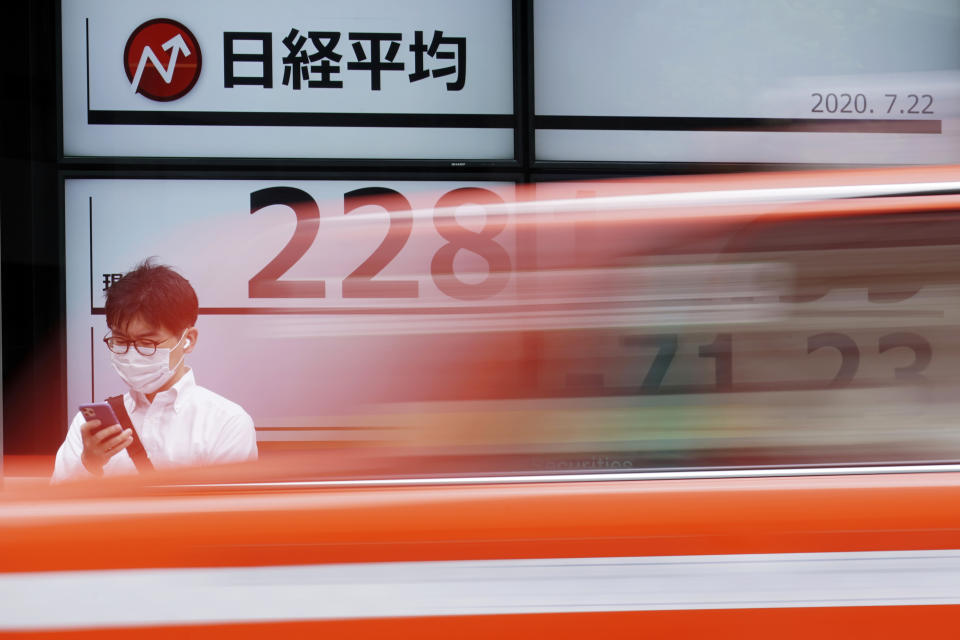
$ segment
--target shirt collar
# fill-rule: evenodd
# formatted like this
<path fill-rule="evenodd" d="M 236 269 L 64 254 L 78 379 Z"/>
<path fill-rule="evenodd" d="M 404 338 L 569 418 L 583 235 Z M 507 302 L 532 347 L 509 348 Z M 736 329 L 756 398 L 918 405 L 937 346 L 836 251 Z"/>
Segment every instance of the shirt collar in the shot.
<path fill-rule="evenodd" d="M 183 403 L 183 399 L 189 390 L 196 386 L 194 375 L 192 368 L 188 368 L 186 373 L 169 389 L 157 393 L 154 397 L 153 403 L 159 406 L 172 405 L 174 411 L 178 413 Z M 147 399 L 145 394 L 139 391 L 131 389 L 130 393 L 135 402 L 137 408 L 149 407 L 150 403 Z"/>

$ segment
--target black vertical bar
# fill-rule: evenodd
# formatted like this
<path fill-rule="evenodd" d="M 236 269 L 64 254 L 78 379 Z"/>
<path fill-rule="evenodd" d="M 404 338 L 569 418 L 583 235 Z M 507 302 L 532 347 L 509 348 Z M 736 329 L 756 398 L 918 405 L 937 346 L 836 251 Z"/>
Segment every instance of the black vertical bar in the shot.
<path fill-rule="evenodd" d="M 522 154 L 520 158 L 521 167 L 524 172 L 524 182 L 531 182 L 531 168 L 536 160 L 534 118 L 535 109 L 534 72 L 534 29 L 533 4 L 535 0 L 514 0 L 519 9 L 514 13 L 518 16 L 521 45 L 518 51 L 516 64 L 519 68 L 519 83 L 521 95 L 521 104 L 519 110 L 521 121 L 520 132 Z"/>
<path fill-rule="evenodd" d="M 55 49 L 55 78 L 56 100 L 56 110 L 57 162 L 62 161 L 63 157 L 63 94 L 62 87 L 63 83 L 62 52 L 62 6 L 61 2 L 55 2 L 54 5 Z"/>
<path fill-rule="evenodd" d="M 89 50 L 89 18 L 86 18 L 85 22 L 86 34 L 85 40 L 86 44 L 86 89 L 87 107 L 88 119 L 89 121 L 90 103 L 90 73 Z"/>
<path fill-rule="evenodd" d="M 90 302 L 91 314 L 94 307 L 93 278 L 93 244 L 92 237 L 93 233 L 92 216 L 92 196 L 88 196 L 89 220 L 89 269 L 90 291 Z"/>
<path fill-rule="evenodd" d="M 91 348 L 90 357 L 90 368 L 91 376 L 90 374 L 91 384 L 91 402 L 95 402 L 95 381 L 94 364 L 95 348 L 94 333 L 95 329 L 92 325 L 90 328 L 90 344 Z"/>
<path fill-rule="evenodd" d="M 525 29 L 527 0 L 512 0 L 513 49 L 512 64 L 513 76 L 514 142 L 514 159 L 523 170 L 526 165 L 526 129 L 527 115 L 525 110 L 526 106 L 526 91 L 525 82 L 526 70 L 525 59 L 526 37 Z"/>

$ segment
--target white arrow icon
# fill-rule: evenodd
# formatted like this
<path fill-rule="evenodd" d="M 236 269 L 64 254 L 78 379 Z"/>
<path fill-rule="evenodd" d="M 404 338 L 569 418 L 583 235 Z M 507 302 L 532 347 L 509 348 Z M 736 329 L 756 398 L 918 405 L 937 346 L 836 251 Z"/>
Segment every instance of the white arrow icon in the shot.
<path fill-rule="evenodd" d="M 152 62 L 166 84 L 171 84 L 178 56 L 182 52 L 185 58 L 191 55 L 190 51 L 181 34 L 177 34 L 162 45 L 163 50 L 170 52 L 169 65 L 165 68 L 149 45 L 144 48 L 136 72 L 132 81 L 133 92 L 136 93 L 139 88 L 141 77 L 148 61 Z"/>

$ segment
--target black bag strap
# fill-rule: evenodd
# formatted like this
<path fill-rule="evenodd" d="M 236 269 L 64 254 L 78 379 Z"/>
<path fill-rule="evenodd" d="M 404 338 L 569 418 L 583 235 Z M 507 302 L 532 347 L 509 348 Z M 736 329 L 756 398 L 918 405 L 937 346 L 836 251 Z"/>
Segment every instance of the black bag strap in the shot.
<path fill-rule="evenodd" d="M 107 401 L 113 410 L 121 426 L 125 429 L 130 429 L 133 437 L 133 442 L 127 447 L 127 451 L 130 457 L 133 461 L 137 469 L 140 473 L 155 470 L 148 456 L 136 430 L 133 425 L 125 408 L 122 395 L 107 398 Z"/>

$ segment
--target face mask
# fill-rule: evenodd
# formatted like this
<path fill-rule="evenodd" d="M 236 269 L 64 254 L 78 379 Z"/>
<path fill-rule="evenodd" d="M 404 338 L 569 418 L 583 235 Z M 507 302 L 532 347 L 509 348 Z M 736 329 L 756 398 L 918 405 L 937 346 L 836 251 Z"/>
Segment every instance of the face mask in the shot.
<path fill-rule="evenodd" d="M 153 393 L 169 381 L 183 361 L 185 353 L 173 368 L 169 367 L 170 353 L 182 343 L 185 333 L 173 348 L 158 348 L 152 356 L 145 356 L 141 354 L 131 345 L 125 354 L 111 353 L 111 363 L 118 374 L 132 389 L 146 394 Z"/>

